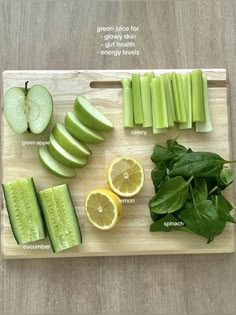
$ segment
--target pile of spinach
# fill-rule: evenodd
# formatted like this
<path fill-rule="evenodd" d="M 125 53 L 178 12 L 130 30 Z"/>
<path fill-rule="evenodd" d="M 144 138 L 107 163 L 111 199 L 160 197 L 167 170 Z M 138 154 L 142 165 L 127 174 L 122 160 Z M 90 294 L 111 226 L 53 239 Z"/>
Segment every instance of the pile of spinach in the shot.
<path fill-rule="evenodd" d="M 153 222 L 150 227 L 150 232 L 180 230 L 198 234 L 207 238 L 207 243 L 213 242 L 214 237 L 222 233 L 227 222 L 236 223 L 230 212 L 233 208 L 230 202 L 223 196 L 222 191 L 233 182 L 233 175 L 231 169 L 224 165 L 235 162 L 225 160 L 217 154 L 210 152 L 195 152 L 178 143 L 175 138 L 167 141 L 167 146 L 155 145 L 151 159 L 155 165 L 151 175 L 155 191 L 155 196 L 150 200 L 149 205 L 150 212 Z"/>

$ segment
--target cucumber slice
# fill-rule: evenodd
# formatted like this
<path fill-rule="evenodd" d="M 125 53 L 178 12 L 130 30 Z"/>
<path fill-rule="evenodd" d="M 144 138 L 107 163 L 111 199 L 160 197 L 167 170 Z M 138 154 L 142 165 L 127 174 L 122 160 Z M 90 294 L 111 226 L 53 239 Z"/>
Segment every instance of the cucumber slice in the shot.
<path fill-rule="evenodd" d="M 25 244 L 34 241 L 41 240 L 45 238 L 45 231 L 36 192 L 33 180 L 32 178 L 22 178 L 2 185 L 5 198 L 11 226 L 13 233 L 18 244 Z"/>
<path fill-rule="evenodd" d="M 59 123 L 57 123 L 53 129 L 52 133 L 56 141 L 69 153 L 77 157 L 85 157 L 91 155 L 91 150 L 84 144 L 74 138 L 67 130 L 63 124 Z"/>
<path fill-rule="evenodd" d="M 87 158 L 85 157 L 79 157 L 81 158 L 75 157 L 69 153 L 61 146 L 59 144 L 55 139 L 51 133 L 49 137 L 50 145 L 49 143 L 48 149 L 51 154 L 56 160 L 60 162 L 64 165 L 74 168 L 78 167 L 79 168 L 85 166 L 87 163 Z"/>
<path fill-rule="evenodd" d="M 67 178 L 71 178 L 76 176 L 76 171 L 72 168 L 69 167 L 62 164 L 52 157 L 48 150 L 47 146 L 43 146 L 39 147 L 39 157 L 40 161 L 44 168 L 45 168 L 52 174 L 59 177 Z"/>
<path fill-rule="evenodd" d="M 69 190 L 68 186 L 66 184 L 46 189 L 40 192 L 39 193 L 43 213 L 52 247 L 54 252 L 58 252 L 75 246 L 82 243 L 82 238 L 79 224 Z"/>
<path fill-rule="evenodd" d="M 82 141 L 85 143 L 96 144 L 100 143 L 104 141 L 104 138 L 96 132 L 91 129 L 87 127 L 81 122 L 80 121 L 73 112 L 67 112 L 65 119 L 65 126 L 66 128 L 71 134 L 73 136 L 77 139 Z"/>
<path fill-rule="evenodd" d="M 105 131 L 113 129 L 113 123 L 106 117 L 94 106 L 93 106 L 89 100 L 81 96 L 77 96 L 75 100 L 74 107 L 74 111 L 77 116 L 82 123 L 91 128 L 95 130 L 101 131 Z"/>

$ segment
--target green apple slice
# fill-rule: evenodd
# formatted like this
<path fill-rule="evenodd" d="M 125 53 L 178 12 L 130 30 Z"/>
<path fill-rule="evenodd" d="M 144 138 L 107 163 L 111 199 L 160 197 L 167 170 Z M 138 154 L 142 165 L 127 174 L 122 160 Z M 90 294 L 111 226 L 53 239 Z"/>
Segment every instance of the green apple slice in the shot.
<path fill-rule="evenodd" d="M 47 146 L 42 146 L 40 147 L 39 148 L 39 157 L 40 161 L 44 168 L 50 172 L 52 174 L 59 177 L 67 178 L 71 178 L 76 176 L 76 172 L 75 169 L 65 166 L 52 157 L 48 150 Z"/>
<path fill-rule="evenodd" d="M 92 105 L 90 101 L 85 98 L 81 96 L 79 96 L 75 98 L 74 109 L 75 113 L 82 123 L 91 128 L 100 131 L 105 131 L 113 129 L 113 123 L 100 112 L 96 107 Z"/>
<path fill-rule="evenodd" d="M 74 138 L 67 130 L 63 124 L 59 123 L 57 123 L 54 127 L 52 131 L 52 133 L 56 141 L 69 153 L 77 157 L 85 157 L 91 155 L 91 152 L 87 146 Z"/>
<path fill-rule="evenodd" d="M 69 153 L 57 142 L 52 134 L 50 134 L 49 139 L 50 143 L 48 147 L 48 149 L 50 153 L 53 157 L 64 165 L 74 168 L 81 167 L 85 166 L 87 163 L 87 158 L 85 157 L 81 157 L 79 158 L 74 156 Z"/>
<path fill-rule="evenodd" d="M 87 127 L 82 123 L 80 121 L 73 112 L 67 112 L 65 119 L 65 126 L 66 128 L 71 134 L 73 136 L 77 139 L 89 144 L 96 144 L 100 143 L 104 141 L 104 138 L 96 132 L 91 129 Z"/>
<path fill-rule="evenodd" d="M 52 115 L 53 109 L 53 103 L 51 95 L 45 87 L 41 85 L 35 85 L 28 89 L 26 84 L 25 89 L 17 87 L 10 88 L 4 96 L 3 103 L 4 114 L 9 125 L 16 133 L 23 133 L 28 131 L 33 133 L 38 134 L 44 131 L 48 125 Z"/>

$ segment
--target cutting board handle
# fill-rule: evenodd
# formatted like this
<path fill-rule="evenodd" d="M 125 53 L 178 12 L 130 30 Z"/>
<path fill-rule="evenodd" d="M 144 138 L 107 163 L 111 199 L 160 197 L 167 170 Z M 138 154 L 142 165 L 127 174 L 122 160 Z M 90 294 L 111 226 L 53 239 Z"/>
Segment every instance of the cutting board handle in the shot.
<path fill-rule="evenodd" d="M 111 89 L 122 88 L 121 82 L 119 81 L 92 81 L 90 82 L 90 86 L 91 88 L 106 89 Z M 227 80 L 208 80 L 208 88 L 219 88 L 228 87 L 228 83 L 229 84 Z"/>

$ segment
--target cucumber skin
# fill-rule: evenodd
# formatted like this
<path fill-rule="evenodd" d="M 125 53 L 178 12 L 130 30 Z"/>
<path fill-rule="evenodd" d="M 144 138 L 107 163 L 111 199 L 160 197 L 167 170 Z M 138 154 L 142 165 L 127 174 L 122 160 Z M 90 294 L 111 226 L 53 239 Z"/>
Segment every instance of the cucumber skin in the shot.
<path fill-rule="evenodd" d="M 6 204 L 6 206 L 8 214 L 11 227 L 12 232 L 16 241 L 19 246 L 20 244 L 20 243 L 16 234 L 15 233 L 13 226 L 11 215 L 9 211 L 8 210 L 9 206 L 7 200 L 5 191 L 4 184 L 2 184 L 3 191 L 4 197 Z"/>
<path fill-rule="evenodd" d="M 75 209 L 72 198 L 69 188 L 70 187 L 66 184 L 64 184 L 67 188 L 68 195 L 70 199 L 71 205 L 72 206 L 74 215 L 76 219 L 76 222 L 78 227 L 80 242 L 78 245 L 75 245 L 64 249 L 58 250 L 56 250 L 56 249 L 52 241 L 51 242 L 50 234 L 47 228 L 47 220 L 45 216 L 44 209 L 42 203 L 41 197 L 39 191 L 38 196 L 39 198 L 42 211 L 42 215 L 46 226 L 46 229 L 50 242 L 53 252 L 56 253 L 73 247 L 77 246 L 83 242 L 82 239 L 82 235 L 80 226 L 79 222 Z M 52 188 L 54 188 L 53 186 Z"/>
<path fill-rule="evenodd" d="M 74 204 L 72 198 L 68 185 L 66 184 L 68 192 L 71 202 L 75 216 L 76 217 L 79 231 L 81 244 L 83 243 L 83 240 L 80 226 L 76 211 L 75 210 Z"/>
<path fill-rule="evenodd" d="M 9 210 L 9 205 L 7 201 L 7 198 L 5 188 L 3 183 L 2 186 L 4 197 L 6 203 L 7 213 L 8 211 L 9 220 L 11 227 L 12 232 L 16 241 L 18 245 L 22 245 L 18 238 L 18 237 L 15 232 L 14 227 L 12 220 L 11 213 Z M 37 241 L 45 239 L 47 235 L 47 231 L 44 219 L 43 220 L 41 204 L 39 198 L 35 185 L 33 178 L 31 178 L 31 182 L 33 186 L 36 197 L 36 199 L 38 202 L 39 207 L 41 216 L 42 218 L 43 229 L 44 237 L 38 240 Z M 30 242 L 31 241 L 27 242 L 30 243 Z"/>

